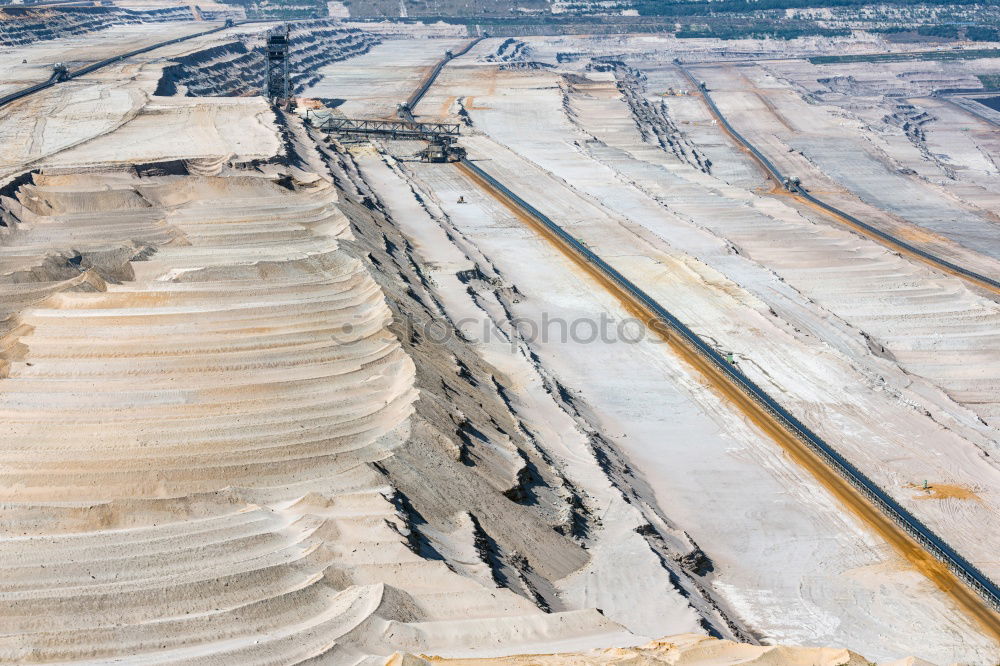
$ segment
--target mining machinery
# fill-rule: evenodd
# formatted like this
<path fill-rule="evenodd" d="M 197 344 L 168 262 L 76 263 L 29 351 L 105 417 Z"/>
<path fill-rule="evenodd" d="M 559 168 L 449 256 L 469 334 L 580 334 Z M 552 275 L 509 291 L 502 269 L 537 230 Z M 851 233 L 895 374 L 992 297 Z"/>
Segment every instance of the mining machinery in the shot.
<path fill-rule="evenodd" d="M 267 73 L 266 82 L 266 96 L 274 103 L 279 104 L 286 103 L 291 95 L 289 76 L 289 26 L 283 26 L 274 30 L 267 35 L 266 54 Z"/>
<path fill-rule="evenodd" d="M 455 144 L 455 138 L 447 135 L 434 135 L 429 138 L 428 146 L 419 152 L 418 154 L 423 161 L 434 163 L 456 162 L 460 161 L 466 157 L 466 150 Z"/>

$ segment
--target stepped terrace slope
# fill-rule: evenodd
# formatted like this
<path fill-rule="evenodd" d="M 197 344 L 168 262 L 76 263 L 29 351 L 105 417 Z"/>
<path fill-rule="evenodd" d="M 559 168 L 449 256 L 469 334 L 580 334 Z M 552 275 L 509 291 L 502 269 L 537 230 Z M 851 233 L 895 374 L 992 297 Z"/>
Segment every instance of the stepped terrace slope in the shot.
<path fill-rule="evenodd" d="M 499 373 L 456 336 L 439 346 L 398 326 L 401 319 L 429 321 L 436 315 L 434 298 L 407 243 L 362 196 L 347 202 L 344 188 L 360 193 L 347 172 L 331 168 L 259 99 L 173 98 L 152 95 L 169 58 L 220 46 L 227 38 L 221 33 L 145 54 L 7 106 L 0 212 L 0 422 L 0 474 L 1 660 L 286 663 L 321 657 L 334 663 L 380 663 L 394 650 L 473 656 L 643 642 L 587 605 L 563 602 L 553 583 L 589 566 L 588 551 L 572 536 L 587 519 L 576 491 L 523 428 Z M 697 631 L 699 617 L 675 590 L 633 521 L 623 527 L 654 573 L 682 627 Z M 53 58 L 73 44 L 51 43 Z"/>
<path fill-rule="evenodd" d="M 139 177 L 133 172 L 41 173 L 3 201 L 11 226 L 3 239 L 4 355 L 0 416 L 5 424 L 2 472 L 2 626 L 0 651 L 3 661 L 89 659 L 141 654 L 151 663 L 212 659 L 214 663 L 293 662 L 322 654 L 353 661 L 399 649 L 421 650 L 490 645 L 534 645 L 575 636 L 630 642 L 627 634 L 592 610 L 553 616 L 508 590 L 458 574 L 408 540 L 413 508 L 395 490 L 381 465 L 427 424 L 414 419 L 415 365 L 386 326 L 391 316 L 381 292 L 362 263 L 340 247 L 352 237 L 328 181 L 299 173 L 301 180 L 234 174 L 224 177 L 195 174 L 213 166 L 190 164 L 186 175 Z M 567 541 L 564 563 L 585 561 Z M 528 524 L 521 530 L 543 543 L 547 538 Z"/>

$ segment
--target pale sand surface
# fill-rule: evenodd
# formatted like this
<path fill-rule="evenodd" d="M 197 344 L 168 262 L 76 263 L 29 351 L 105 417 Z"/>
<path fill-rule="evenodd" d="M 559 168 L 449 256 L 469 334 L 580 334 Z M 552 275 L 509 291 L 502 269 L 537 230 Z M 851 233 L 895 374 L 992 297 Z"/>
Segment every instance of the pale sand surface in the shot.
<path fill-rule="evenodd" d="M 843 649 L 794 647 L 763 647 L 738 644 L 697 635 L 680 635 L 659 640 L 634 648 L 597 650 L 570 654 L 551 654 L 517 655 L 495 659 L 446 659 L 408 655 L 394 655 L 385 666 L 429 666 L 433 664 L 448 664 L 454 666 L 552 666 L 622 664 L 633 666 L 654 666 L 665 664 L 676 666 L 712 666 L 726 664 L 801 666 L 867 666 L 872 663 L 860 655 Z M 892 662 L 901 666 L 917 666 L 928 663 L 913 658 Z"/>
<path fill-rule="evenodd" d="M 217 22 L 200 22 L 190 21 L 153 24 L 133 24 L 112 26 L 97 33 L 89 33 L 52 40 L 37 41 L 26 45 L 0 47 L 0 94 L 48 80 L 52 73 L 52 66 L 60 61 L 73 70 L 91 63 L 167 40 L 206 31 L 221 24 Z"/>
<path fill-rule="evenodd" d="M 713 97 L 739 130 L 747 129 L 749 138 L 765 147 L 766 153 L 777 157 L 780 168 L 801 178 L 834 205 L 853 204 L 850 212 L 881 222 L 894 231 L 902 226 L 895 218 L 918 228 L 914 239 L 924 240 L 939 253 L 991 275 L 998 274 L 1000 251 L 1000 234 L 995 216 L 990 209 L 998 202 L 996 191 L 984 201 L 970 188 L 955 187 L 950 181 L 943 187 L 899 171 L 911 161 L 920 160 L 919 153 L 914 146 L 896 145 L 895 152 L 915 152 L 898 161 L 888 155 L 889 146 L 878 145 L 859 119 L 844 116 L 838 109 L 806 103 L 795 89 L 767 74 L 742 68 L 735 74 L 732 69 L 699 67 L 695 75 L 710 81 Z M 951 145 L 948 150 L 958 157 L 955 163 L 973 165 L 975 161 L 961 158 L 961 145 Z M 977 254 L 992 258 L 992 262 L 977 258 Z M 737 85 L 741 91 L 734 93 L 729 90 Z"/>
<path fill-rule="evenodd" d="M 138 179 L 114 172 L 41 175 L 7 204 L 23 224 L 3 248 L 36 277 L 25 286 L 9 285 L 25 307 L 11 321 L 12 358 L 4 374 L 0 416 L 5 421 L 3 515 L 5 634 L 0 646 L 7 658 L 103 657 L 143 652 L 157 663 L 201 656 L 219 663 L 266 655 L 289 661 L 319 654 L 360 657 L 403 648 L 482 654 L 487 645 L 540 647 L 553 638 L 628 642 L 628 635 L 593 611 L 550 616 L 510 591 L 482 585 L 408 549 L 387 478 L 375 468 L 411 435 L 415 366 L 385 327 L 390 316 L 380 291 L 361 262 L 339 249 L 339 239 L 350 239 L 346 217 L 332 205 L 337 195 L 326 180 L 306 180 L 294 195 L 264 176 L 169 176 Z M 38 283 L 60 246 L 82 255 L 79 277 Z"/>
<path fill-rule="evenodd" d="M 42 170 L 2 200 L 5 225 L 0 232 L 0 422 L 2 659 L 103 662 L 126 657 L 135 662 L 423 664 L 417 653 L 462 660 L 561 651 L 564 657 L 512 657 L 495 663 L 865 663 L 844 649 L 765 647 L 704 639 L 706 629 L 772 642 L 847 646 L 879 660 L 917 653 L 938 661 L 988 662 L 997 649 L 939 592 L 832 502 L 809 478 L 656 344 L 560 344 L 509 332 L 514 317 L 624 315 L 619 305 L 451 167 L 409 162 L 312 142 L 295 121 L 282 138 L 262 99 L 153 98 L 160 61 L 220 43 L 219 36 L 117 66 L 5 110 L 2 175 Z M 912 313 L 922 301 L 952 294 L 985 319 L 969 333 L 987 342 L 992 303 L 827 225 L 807 234 L 816 221 L 748 192 L 760 182 L 739 158 L 714 177 L 691 167 L 692 150 L 721 162 L 729 151 L 688 98 L 682 106 L 697 129 L 681 143 L 687 154 L 650 149 L 607 75 L 572 84 L 549 71 L 501 71 L 483 60 L 501 40 L 488 40 L 447 71 L 417 113 L 447 116 L 463 104 L 480 134 L 466 143 L 492 169 L 717 342 L 738 352 L 746 369 L 842 446 L 869 439 L 878 446 L 851 450 L 883 473 L 882 480 L 989 568 L 989 542 L 973 543 L 972 525 L 992 526 L 995 480 L 980 458 L 994 426 L 959 409 L 991 409 L 991 365 L 957 343 L 950 363 L 934 365 L 917 353 L 923 333 Z M 312 94 L 348 98 L 342 110 L 359 115 L 389 115 L 441 53 L 464 39 L 386 41 L 367 55 L 328 66 Z M 931 295 L 902 302 L 889 324 L 858 307 L 866 275 L 837 291 L 813 264 L 819 254 L 838 272 L 858 255 Z M 753 231 L 777 224 L 802 226 L 797 259 L 772 251 Z M 507 332 L 507 337 L 429 342 L 426 321 Z M 875 354 L 854 329 L 879 327 L 893 358 Z M 928 500 L 908 483 L 923 473 L 951 490 Z M 664 39 L 612 39 L 599 48 L 640 52 Z M 290 151 L 289 164 L 236 165 Z M 614 650 L 670 634 L 686 634 L 632 652 Z M 962 377 L 958 367 L 977 363 L 983 377 Z M 953 479 L 932 457 L 949 456 Z"/>
<path fill-rule="evenodd" d="M 724 171 L 707 175 L 641 136 L 631 113 L 608 74 L 586 72 L 587 81 L 567 80 L 546 69 L 506 69 L 488 61 L 503 40 L 488 40 L 447 68 L 417 110 L 426 117 L 453 118 L 462 107 L 473 124 L 464 143 L 485 168 L 582 239 L 725 350 L 735 350 L 741 366 L 866 469 L 906 504 L 986 568 L 995 566 L 991 541 L 982 539 L 983 524 L 995 522 L 996 469 L 984 455 L 995 452 L 994 359 L 996 304 L 961 283 L 895 256 L 879 246 L 750 190 L 761 183 L 753 168 L 718 136 L 706 151 Z M 707 433 L 699 436 L 656 380 L 644 381 L 650 362 L 641 371 L 619 355 L 604 356 L 597 346 L 554 345 L 550 355 L 536 342 L 543 363 L 579 394 L 650 482 L 665 513 L 715 555 L 714 590 L 773 640 L 803 642 L 815 631 L 875 656 L 886 646 L 885 622 L 897 646 L 883 655 L 916 651 L 944 661 L 993 654 L 997 646 L 947 609 L 951 603 L 934 591 L 888 590 L 885 565 L 822 553 L 834 543 L 854 539 L 844 524 L 833 527 L 804 516 L 793 522 L 777 513 L 776 498 L 794 493 L 794 511 L 814 512 L 812 482 L 762 453 L 750 461 L 741 447 L 710 456 Z M 401 224 L 445 271 L 462 263 L 449 257 L 448 242 L 476 246 L 527 299 L 510 314 L 536 319 L 541 311 L 570 319 L 608 306 L 569 306 L 582 290 L 553 272 L 560 261 L 501 207 L 441 167 L 404 163 L 403 172 L 416 178 L 419 199 L 440 210 L 447 237 L 432 237 L 426 222 L 400 213 Z M 554 54 L 592 47 L 599 53 L 640 48 L 649 38 L 528 39 L 528 59 L 558 65 Z M 907 484 L 916 476 L 975 489 L 976 497 L 927 502 Z M 686 113 L 681 122 L 702 122 L 689 140 L 700 149 L 711 125 L 697 99 L 677 98 Z M 865 580 L 880 588 L 875 596 L 853 591 L 854 622 L 833 587 L 864 585 Z M 409 194 L 378 178 L 375 189 L 401 211 Z M 780 481 L 774 495 L 762 491 L 761 469 Z M 879 596 L 916 601 L 905 613 L 900 602 L 875 601 Z M 684 433 L 673 447 L 663 436 L 666 429 Z M 722 473 L 728 457 L 738 458 L 731 477 Z M 774 539 L 778 523 L 790 528 L 788 538 Z M 887 611 L 883 621 L 870 621 L 875 608 Z M 336 64 L 327 73 L 334 88 L 339 70 Z M 945 627 L 939 619 L 946 616 L 964 625 Z M 944 603 L 932 612 L 927 593 Z M 809 524 L 821 525 L 813 543 Z M 404 157 L 408 149 L 401 145 L 390 149 Z M 942 631 L 940 638 L 927 639 L 927 631 Z M 763 572 L 780 560 L 773 577 Z M 787 574 L 801 564 L 802 576 Z"/>
<path fill-rule="evenodd" d="M 127 654 L 149 662 L 278 660 L 295 661 L 318 655 L 356 662 L 397 649 L 483 654 L 485 646 L 536 648 L 573 637 L 592 645 L 636 642 L 629 634 L 594 611 L 549 615 L 511 591 L 463 575 L 412 550 L 395 490 L 379 467 L 411 435 L 416 388 L 414 363 L 386 327 L 391 318 L 384 297 L 362 262 L 339 247 L 351 235 L 330 181 L 298 171 L 295 193 L 259 172 L 221 174 L 227 157 L 272 156 L 280 148 L 271 115 L 260 100 L 148 100 L 153 79 L 128 62 L 137 79 L 118 80 L 114 71 L 31 101 L 31 107 L 52 102 L 52 113 L 36 122 L 36 145 L 7 145 L 10 171 L 44 165 L 47 170 L 4 201 L 6 220 L 0 251 L 3 280 L 3 473 L 4 628 L 0 644 L 5 659 L 99 660 Z M 144 177 L 110 166 L 180 158 L 188 175 Z M 440 537 L 460 557 L 477 557 L 471 538 L 457 532 Z M 93 125 L 80 124 L 81 104 L 104 103 L 121 90 L 119 106 L 88 111 Z M 13 116 L 31 123 L 32 111 L 14 109 Z"/>
<path fill-rule="evenodd" d="M 405 101 L 429 71 L 443 56 L 447 50 L 456 50 L 468 42 L 467 37 L 432 39 L 394 39 L 383 42 L 368 53 L 345 62 L 332 64 L 317 70 L 324 77 L 305 90 L 303 96 L 347 100 L 337 108 L 347 117 L 375 117 L 394 118 L 397 105 Z M 377 80 L 380 84 L 373 87 L 372 80 Z"/>
<path fill-rule="evenodd" d="M 44 163 L 79 166 L 90 164 L 122 163 L 172 159 L 232 156 L 245 160 L 274 154 L 279 149 L 278 139 L 262 117 L 268 106 L 259 98 L 218 99 L 208 103 L 196 98 L 153 98 L 161 68 L 147 63 L 168 63 L 171 58 L 232 40 L 230 30 L 155 50 L 58 85 L 3 107 L 0 128 L 0 178 L 5 178 Z M 97 52 L 111 54 L 116 50 L 111 39 Z M 48 41 L 45 47 L 58 55 L 58 48 Z M 165 34 L 174 36 L 169 27 Z M 116 131 L 113 140 L 107 136 Z"/>
<path fill-rule="evenodd" d="M 469 477 L 477 502 L 451 498 L 460 488 L 443 487 L 443 506 L 419 502 L 439 556 L 428 556 L 411 533 L 414 509 L 391 482 L 394 451 L 423 441 L 425 455 L 448 436 L 415 415 L 417 367 L 387 326 L 392 318 L 385 297 L 363 262 L 340 246 L 353 241 L 337 188 L 315 174 L 231 170 L 226 160 L 273 156 L 280 148 L 272 116 L 260 100 L 148 100 L 151 77 L 129 62 L 139 79 L 123 83 L 109 76 L 56 91 L 52 120 L 69 119 L 67 109 L 121 88 L 124 98 L 114 124 L 42 126 L 47 148 L 7 147 L 11 172 L 29 165 L 44 169 L 5 200 L 0 260 L 4 301 L 2 325 L 3 523 L 3 660 L 102 660 L 126 656 L 144 663 L 294 661 L 320 656 L 335 663 L 379 663 L 394 650 L 431 650 L 456 656 L 492 655 L 569 646 L 627 645 L 642 641 L 591 608 L 547 614 L 535 603 L 497 584 L 483 550 L 483 538 L 498 561 L 514 541 L 532 576 L 560 577 L 588 561 L 582 549 L 500 494 L 518 472 L 518 449 L 499 437 L 480 446 L 514 458 L 493 464 L 497 488 Z M 127 164 L 171 161 L 139 178 Z M 430 462 L 464 468 L 440 453 Z M 471 358 L 465 368 L 487 381 Z M 453 356 L 439 360 L 453 376 Z M 185 175 L 151 175 L 178 169 Z"/>

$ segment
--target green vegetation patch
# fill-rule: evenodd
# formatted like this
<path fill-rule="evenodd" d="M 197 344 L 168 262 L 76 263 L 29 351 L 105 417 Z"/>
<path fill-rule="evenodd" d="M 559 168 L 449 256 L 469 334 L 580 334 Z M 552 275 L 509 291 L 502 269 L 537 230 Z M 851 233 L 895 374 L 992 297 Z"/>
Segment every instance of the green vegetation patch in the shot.
<path fill-rule="evenodd" d="M 959 26 L 952 24 L 946 24 L 944 25 L 926 25 L 920 26 L 917 30 L 918 35 L 954 39 L 959 39 Z"/>
<path fill-rule="evenodd" d="M 805 36 L 845 36 L 850 35 L 850 30 L 825 28 L 809 23 L 803 23 L 792 25 L 785 25 L 775 22 L 758 22 L 742 25 L 689 25 L 683 26 L 674 34 L 678 38 L 712 38 L 725 40 L 774 38 L 779 39 L 793 39 Z"/>
<path fill-rule="evenodd" d="M 255 19 L 278 19 L 285 20 L 304 19 L 324 17 L 328 15 L 328 11 L 325 0 L 225 0 L 230 4 L 240 5 L 244 7 L 248 18 Z"/>
<path fill-rule="evenodd" d="M 984 88 L 991 89 L 1000 89 L 1000 74 L 983 74 L 977 76 Z"/>
<path fill-rule="evenodd" d="M 978 26 L 970 26 L 966 28 L 966 38 L 973 41 L 1000 41 L 1000 32 L 997 28 Z"/>
<path fill-rule="evenodd" d="M 638 0 L 635 5 L 641 16 L 694 16 L 727 13 L 748 13 L 766 11 L 782 11 L 788 9 L 857 7 L 874 5 L 873 0 L 713 0 L 709 3 L 702 0 Z M 955 5 L 978 5 L 988 7 L 1000 5 L 999 0 L 921 0 L 917 3 L 910 0 L 889 0 L 885 6 L 903 6 L 909 8 L 921 5 L 930 6 Z"/>

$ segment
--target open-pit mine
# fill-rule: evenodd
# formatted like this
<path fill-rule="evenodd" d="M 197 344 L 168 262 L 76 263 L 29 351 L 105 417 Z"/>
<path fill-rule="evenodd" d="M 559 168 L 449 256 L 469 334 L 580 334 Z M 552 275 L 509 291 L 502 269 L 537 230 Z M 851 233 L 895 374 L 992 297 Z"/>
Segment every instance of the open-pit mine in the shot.
<path fill-rule="evenodd" d="M 281 3 L 188 5 L 155 1 L 0 6 L 0 662 L 398 665 L 738 665 L 1000 664 L 1000 43 L 980 43 L 994 33 L 947 29 L 843 29 L 834 11 L 814 34 L 724 38 L 641 22 L 647 4 L 613 22 L 532 24 L 530 19 L 452 20 L 386 15 L 378 3 L 320 3 L 329 16 L 271 15 Z"/>

